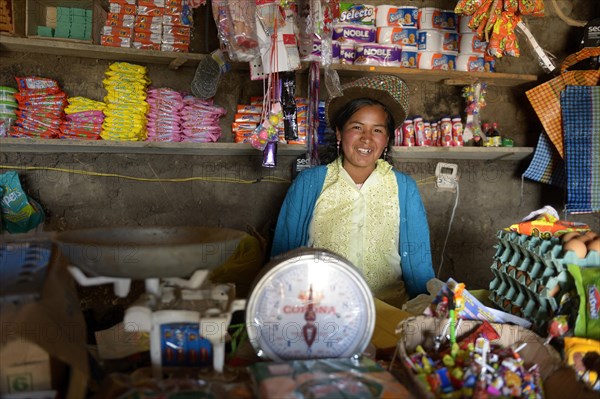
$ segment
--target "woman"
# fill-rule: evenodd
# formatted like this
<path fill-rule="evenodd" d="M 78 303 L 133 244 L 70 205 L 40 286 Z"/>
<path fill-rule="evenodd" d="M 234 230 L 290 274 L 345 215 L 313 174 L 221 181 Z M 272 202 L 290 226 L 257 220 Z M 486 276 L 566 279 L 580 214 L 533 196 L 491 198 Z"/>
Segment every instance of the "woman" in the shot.
<path fill-rule="evenodd" d="M 338 157 L 331 163 L 306 170 L 299 174 L 290 188 L 283 203 L 276 228 L 271 255 L 275 256 L 302 246 L 328 249 L 346 258 L 362 271 L 366 281 L 376 297 L 392 305 L 400 307 L 410 297 L 426 292 L 426 282 L 434 276 L 431 261 L 428 224 L 420 195 L 414 180 L 401 172 L 395 171 L 385 159 L 388 148 L 393 141 L 395 128 L 404 121 L 408 110 L 408 88 L 402 80 L 393 76 L 376 76 L 362 78 L 343 86 L 343 95 L 329 100 L 326 105 L 326 114 L 331 127 L 336 133 Z"/>

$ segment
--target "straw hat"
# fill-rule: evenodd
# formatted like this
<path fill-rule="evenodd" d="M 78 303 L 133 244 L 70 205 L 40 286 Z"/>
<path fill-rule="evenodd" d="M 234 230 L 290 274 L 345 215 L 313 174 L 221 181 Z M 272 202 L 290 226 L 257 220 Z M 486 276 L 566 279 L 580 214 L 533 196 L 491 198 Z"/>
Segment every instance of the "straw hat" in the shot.
<path fill-rule="evenodd" d="M 328 99 L 325 109 L 326 111 L 326 118 L 329 123 L 330 127 L 333 127 L 333 120 L 342 109 L 351 101 L 360 98 L 369 98 L 380 102 L 386 106 L 394 118 L 396 127 L 400 126 L 406 118 L 409 109 L 408 96 L 408 88 L 405 82 L 396 76 L 390 75 L 375 75 L 361 78 L 343 85 L 342 87 L 343 95 Z"/>

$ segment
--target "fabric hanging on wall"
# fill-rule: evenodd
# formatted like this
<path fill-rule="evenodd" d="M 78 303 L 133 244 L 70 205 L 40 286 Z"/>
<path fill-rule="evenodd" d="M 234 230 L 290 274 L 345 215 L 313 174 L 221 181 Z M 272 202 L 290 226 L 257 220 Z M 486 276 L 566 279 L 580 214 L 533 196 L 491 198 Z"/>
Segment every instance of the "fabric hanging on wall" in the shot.
<path fill-rule="evenodd" d="M 566 189 L 567 185 L 564 162 L 552 144 L 545 132 L 542 132 L 539 137 L 531 163 L 523 175 L 524 178 L 547 184 L 557 186 Z"/>
<path fill-rule="evenodd" d="M 561 104 L 564 136 L 565 158 L 568 185 L 566 211 L 568 213 L 583 213 L 600 212 L 600 86 L 567 86 L 561 94 Z"/>

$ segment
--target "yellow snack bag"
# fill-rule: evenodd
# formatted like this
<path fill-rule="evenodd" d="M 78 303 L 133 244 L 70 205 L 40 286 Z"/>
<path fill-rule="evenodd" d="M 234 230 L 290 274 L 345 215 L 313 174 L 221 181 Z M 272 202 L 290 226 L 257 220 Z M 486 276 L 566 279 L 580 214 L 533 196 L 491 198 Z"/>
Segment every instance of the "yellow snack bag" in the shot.
<path fill-rule="evenodd" d="M 590 387 L 594 390 L 600 391 L 600 381 L 598 377 L 597 364 L 600 360 L 600 341 L 576 337 L 565 337 L 564 341 L 565 345 L 565 358 L 568 365 L 574 368 L 580 378 Z"/>

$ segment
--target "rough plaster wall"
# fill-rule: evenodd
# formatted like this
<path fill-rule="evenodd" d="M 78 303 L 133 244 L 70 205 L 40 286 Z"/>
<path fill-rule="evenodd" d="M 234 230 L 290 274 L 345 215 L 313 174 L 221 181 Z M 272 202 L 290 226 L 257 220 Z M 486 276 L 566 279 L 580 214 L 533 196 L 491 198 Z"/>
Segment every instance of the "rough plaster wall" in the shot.
<path fill-rule="evenodd" d="M 242 229 L 252 226 L 266 235 L 270 233 L 288 185 L 264 182 L 252 184 L 202 182 L 174 183 L 148 183 L 105 177 L 91 177 L 47 171 L 22 171 L 21 178 L 27 192 L 42 203 L 47 212 L 47 230 L 60 230 L 98 226 L 200 225 L 221 226 Z M 533 210 L 550 203 L 560 210 L 564 203 L 564 192 L 529 181 L 522 183 L 520 177 L 529 162 L 510 162 L 458 161 L 447 159 L 459 165 L 460 197 L 444 257 L 444 264 L 440 277 L 444 279 L 451 276 L 473 288 L 487 288 L 491 276 L 490 267 L 497 230 L 512 224 Z M 201 156 L 78 154 L 20 154 L 3 152 L 0 147 L 0 163 L 24 166 L 30 165 L 79 169 L 141 177 L 230 177 L 251 180 L 270 175 L 289 178 L 293 157 L 279 157 L 277 169 L 262 169 L 260 156 Z M 69 95 L 80 95 L 100 100 L 105 95 L 101 83 L 108 61 L 18 53 L 3 53 L 0 62 L 0 85 L 13 85 L 15 75 L 38 75 L 57 79 Z M 486 107 L 482 113 L 483 120 L 498 120 L 502 133 L 514 139 L 518 146 L 534 146 L 541 127 L 523 93 L 536 84 L 509 88 L 489 87 Z M 434 118 L 447 114 L 465 113 L 460 88 L 410 80 L 411 112 Z M 420 185 L 430 224 L 434 265 L 437 272 L 456 194 L 436 191 L 432 184 Z M 576 49 L 581 29 L 569 28 L 549 8 L 546 18 L 529 19 L 529 25 L 542 46 L 562 59 Z M 262 83 L 249 81 L 247 71 L 228 73 L 221 82 L 215 102 L 229 110 L 221 124 L 224 129 L 223 141 L 232 141 L 228 131 L 236 104 L 249 102 L 250 96 L 262 94 Z M 148 65 L 148 74 L 154 85 L 186 90 L 194 74 L 193 67 L 171 71 L 162 66 Z M 517 59 L 506 57 L 497 63 L 497 71 L 537 74 L 542 82 L 548 79 L 522 41 L 523 56 Z M 396 167 L 419 180 L 433 175 L 437 162 L 396 160 Z M 595 13 L 595 0 L 558 1 L 567 14 L 574 18 L 587 19 Z M 401 3 L 422 7 L 434 5 L 451 9 L 456 1 L 406 1 Z M 569 218 L 589 223 L 596 231 L 600 231 L 599 215 L 582 215 Z M 299 94 L 305 94 L 306 76 L 298 75 Z"/>

